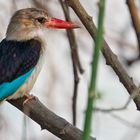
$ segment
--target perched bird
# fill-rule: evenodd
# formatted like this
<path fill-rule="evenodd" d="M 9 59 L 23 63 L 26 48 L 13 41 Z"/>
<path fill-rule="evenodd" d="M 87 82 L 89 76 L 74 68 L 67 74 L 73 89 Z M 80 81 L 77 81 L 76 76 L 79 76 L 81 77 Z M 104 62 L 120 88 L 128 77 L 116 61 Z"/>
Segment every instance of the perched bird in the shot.
<path fill-rule="evenodd" d="M 32 88 L 42 67 L 43 60 L 45 48 L 45 37 L 43 33 L 44 30 L 48 28 L 69 29 L 77 28 L 78 26 L 75 24 L 71 22 L 67 22 L 59 19 L 54 18 L 50 18 L 45 10 L 33 8 L 25 8 L 27 9 L 22 9 L 17 11 L 12 17 L 8 26 L 6 35 L 5 39 L 2 40 L 0 44 L 0 101 L 2 101 L 6 99 L 16 99 L 28 94 Z"/>

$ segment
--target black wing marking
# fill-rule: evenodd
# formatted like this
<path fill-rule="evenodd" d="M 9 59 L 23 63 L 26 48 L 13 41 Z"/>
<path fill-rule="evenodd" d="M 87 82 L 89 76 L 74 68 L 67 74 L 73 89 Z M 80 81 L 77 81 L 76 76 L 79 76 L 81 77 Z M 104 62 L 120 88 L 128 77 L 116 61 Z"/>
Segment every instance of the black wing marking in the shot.
<path fill-rule="evenodd" d="M 7 41 L 5 38 L 0 44 L 0 84 L 4 82 L 9 82 L 24 74 L 33 68 L 37 63 L 39 59 L 41 48 L 41 44 L 39 41 L 35 40 L 29 40 L 24 42 L 14 41 Z"/>

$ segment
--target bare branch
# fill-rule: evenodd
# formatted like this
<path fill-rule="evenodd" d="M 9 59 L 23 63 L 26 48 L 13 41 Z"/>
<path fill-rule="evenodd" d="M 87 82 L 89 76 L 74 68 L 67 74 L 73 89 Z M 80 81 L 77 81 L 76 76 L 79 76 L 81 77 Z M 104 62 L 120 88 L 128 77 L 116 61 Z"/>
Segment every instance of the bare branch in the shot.
<path fill-rule="evenodd" d="M 137 38 L 139 52 L 138 50 L 138 54 L 139 53 L 137 57 L 131 60 L 129 60 L 127 61 L 128 65 L 130 65 L 135 62 L 139 60 L 140 58 L 140 19 L 138 13 L 138 9 L 137 8 L 134 0 L 126 0 L 126 2 L 128 6 L 130 13 L 133 25 L 133 27 L 134 27 Z"/>
<path fill-rule="evenodd" d="M 75 58 L 73 58 L 75 62 L 75 66 L 76 65 L 78 69 L 81 74 L 85 71 L 84 70 L 81 64 L 78 52 L 78 47 L 75 37 L 74 31 L 72 30 L 67 30 L 67 33 L 68 37 L 72 52 L 74 54 L 73 57 Z M 71 21 L 71 20 L 68 7 L 67 3 L 62 0 L 59 0 L 61 5 L 64 12 L 65 18 L 67 21 Z"/>
<path fill-rule="evenodd" d="M 140 125 L 138 125 L 132 122 L 130 122 L 126 120 L 115 114 L 111 113 L 110 115 L 114 118 L 121 122 L 123 124 L 128 127 L 130 127 L 140 130 Z"/>
<path fill-rule="evenodd" d="M 136 33 L 138 42 L 139 50 L 139 56 L 140 54 L 140 19 L 138 14 L 138 10 L 135 4 L 135 0 L 127 0 L 127 4 L 130 12 L 133 25 Z"/>
<path fill-rule="evenodd" d="M 82 131 L 72 125 L 64 119 L 58 116 L 52 112 L 47 108 L 37 99 L 33 99 L 29 101 L 23 106 L 23 103 L 26 99 L 26 97 L 22 97 L 22 98 L 14 100 L 10 100 L 7 102 L 9 102 L 14 106 L 20 110 L 24 113 L 24 109 L 25 107 L 28 108 L 28 112 L 29 113 L 25 114 L 41 126 L 41 129 L 46 129 L 55 135 L 63 140 L 81 140 Z M 95 140 L 95 138 L 91 137 L 91 140 Z"/>
<path fill-rule="evenodd" d="M 122 107 L 118 108 L 114 108 L 104 109 L 96 107 L 92 109 L 96 110 L 94 111 L 99 111 L 104 113 L 108 113 L 116 111 L 122 111 L 126 109 L 130 103 L 132 99 L 135 99 L 138 95 L 139 97 L 140 89 L 138 89 L 138 90 L 131 94 L 128 99 L 127 101 Z"/>
<path fill-rule="evenodd" d="M 113 108 L 105 109 L 96 107 L 92 109 L 96 110 L 94 111 L 99 111 L 104 113 L 108 113 L 116 111 L 121 111 L 126 109 L 129 104 L 131 100 L 131 98 L 128 99 L 128 100 L 122 107 L 118 108 Z"/>
<path fill-rule="evenodd" d="M 103 48 L 102 47 L 102 52 L 106 60 L 106 64 L 109 65 L 110 65 L 117 75 L 120 81 L 124 86 L 127 90 L 130 95 L 135 91 L 137 90 L 137 87 L 133 81 L 133 80 L 127 73 L 119 61 L 117 57 L 112 51 L 109 47 L 107 43 L 105 42 L 107 41 L 104 41 Z M 95 25 L 92 20 L 92 17 L 88 15 L 88 14 L 80 3 L 79 0 L 67 0 L 68 3 L 78 16 L 81 20 L 84 25 L 90 34 L 93 39 L 95 39 L 96 32 L 96 28 Z M 140 96 L 137 96 L 134 100 L 134 101 L 136 105 L 138 110 L 140 110 Z"/>
<path fill-rule="evenodd" d="M 73 101 L 72 105 L 73 119 L 73 124 L 76 125 L 76 118 L 77 114 L 76 116 L 77 113 L 76 108 L 77 100 L 78 84 L 79 82 L 78 69 L 80 73 L 83 73 L 83 69 L 80 63 L 78 52 L 78 48 L 77 43 L 75 37 L 74 31 L 72 30 L 66 30 L 70 46 L 71 50 L 71 55 L 73 67 L 74 80 L 74 84 L 73 99 L 72 97 Z M 67 21 L 71 21 L 71 20 L 68 7 L 66 3 L 62 0 L 59 0 L 60 3 L 62 7 L 65 17 L 65 18 Z"/>

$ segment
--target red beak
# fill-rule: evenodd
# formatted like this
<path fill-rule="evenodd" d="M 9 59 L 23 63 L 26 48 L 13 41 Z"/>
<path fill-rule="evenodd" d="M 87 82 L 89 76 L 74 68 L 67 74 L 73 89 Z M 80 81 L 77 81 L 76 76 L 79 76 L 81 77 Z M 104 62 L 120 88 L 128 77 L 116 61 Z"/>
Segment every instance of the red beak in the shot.
<path fill-rule="evenodd" d="M 71 22 L 69 22 L 55 18 L 50 18 L 49 21 L 48 19 L 46 23 L 45 21 L 45 25 L 44 23 L 45 27 L 57 28 L 60 29 L 67 29 L 80 28 L 78 25 Z"/>

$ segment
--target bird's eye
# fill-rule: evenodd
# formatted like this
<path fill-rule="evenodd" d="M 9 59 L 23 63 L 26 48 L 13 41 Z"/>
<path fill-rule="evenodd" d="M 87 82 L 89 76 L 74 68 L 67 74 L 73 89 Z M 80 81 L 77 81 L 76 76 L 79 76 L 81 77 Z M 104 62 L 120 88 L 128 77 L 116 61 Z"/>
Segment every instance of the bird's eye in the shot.
<path fill-rule="evenodd" d="M 38 19 L 37 17 L 37 21 L 42 24 L 43 23 L 46 21 L 46 18 L 43 17 L 39 17 Z"/>

